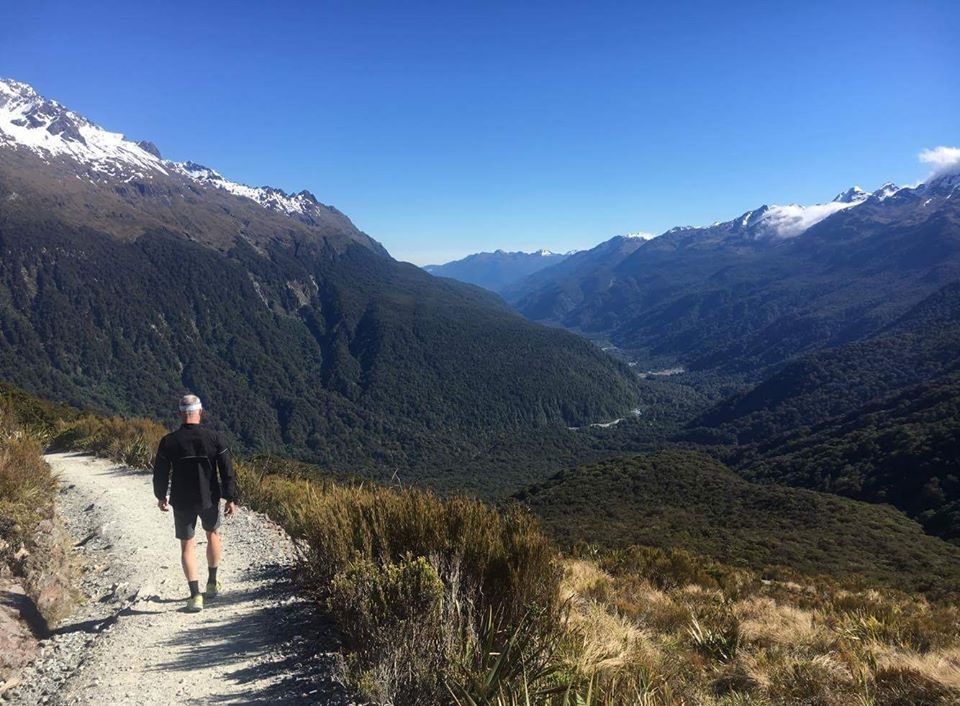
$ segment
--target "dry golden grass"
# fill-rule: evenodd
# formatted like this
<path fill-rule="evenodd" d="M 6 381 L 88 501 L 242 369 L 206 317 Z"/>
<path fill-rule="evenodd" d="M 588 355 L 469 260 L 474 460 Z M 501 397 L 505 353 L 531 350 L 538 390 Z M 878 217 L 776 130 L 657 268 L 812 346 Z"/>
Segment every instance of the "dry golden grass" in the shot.
<path fill-rule="evenodd" d="M 784 645 L 809 647 L 822 641 L 825 637 L 824 630 L 816 624 L 814 612 L 781 603 L 769 597 L 752 597 L 737 604 L 736 609 L 739 618 L 742 635 L 746 641 L 766 646 Z"/>
<path fill-rule="evenodd" d="M 86 414 L 75 419 L 63 420 L 56 423 L 49 441 L 50 449 L 88 451 L 134 468 L 150 468 L 160 439 L 168 432 L 163 426 L 152 420 L 141 418 L 126 419 L 117 417 L 105 418 L 90 414 Z"/>
<path fill-rule="evenodd" d="M 960 647 L 954 647 L 943 650 L 938 650 L 921 654 L 909 651 L 881 649 L 873 653 L 879 668 L 904 668 L 917 672 L 925 677 L 946 687 L 960 691 Z"/>
<path fill-rule="evenodd" d="M 658 566 L 657 587 L 628 570 L 605 571 L 585 558 L 565 561 L 561 592 L 571 609 L 566 624 L 568 661 L 579 672 L 594 679 L 600 704 L 640 703 L 638 693 L 645 693 L 650 703 L 789 706 L 809 703 L 824 706 L 955 706 L 960 703 L 960 633 L 957 629 L 955 606 L 895 591 L 842 589 L 831 585 L 736 580 L 733 591 L 719 588 L 725 581 L 707 581 L 684 560 L 665 558 L 662 562 L 645 553 L 644 565 Z M 678 571 L 674 578 L 663 574 L 670 565 Z"/>

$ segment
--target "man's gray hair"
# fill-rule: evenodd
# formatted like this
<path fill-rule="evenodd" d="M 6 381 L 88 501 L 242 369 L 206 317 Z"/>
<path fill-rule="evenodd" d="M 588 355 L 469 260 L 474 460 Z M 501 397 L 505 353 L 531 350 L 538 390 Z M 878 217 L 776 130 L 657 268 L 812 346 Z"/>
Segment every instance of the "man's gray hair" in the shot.
<path fill-rule="evenodd" d="M 179 403 L 179 408 L 180 412 L 188 413 L 198 411 L 202 409 L 202 404 L 200 399 L 198 396 L 191 394 L 187 394 L 182 396 Z"/>

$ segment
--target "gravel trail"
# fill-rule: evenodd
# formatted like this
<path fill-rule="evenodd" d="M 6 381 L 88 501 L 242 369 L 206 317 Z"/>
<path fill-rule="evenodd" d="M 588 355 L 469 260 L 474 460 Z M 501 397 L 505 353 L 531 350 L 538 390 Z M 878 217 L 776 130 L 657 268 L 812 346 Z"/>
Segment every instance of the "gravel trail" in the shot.
<path fill-rule="evenodd" d="M 222 523 L 223 551 L 220 576 L 226 591 L 197 615 L 183 611 L 188 590 L 179 565 L 179 546 L 173 532 L 172 513 L 160 513 L 153 498 L 150 475 L 80 454 L 50 454 L 46 458 L 62 482 L 57 508 L 75 540 L 84 569 L 81 589 L 87 597 L 71 618 L 42 643 L 40 656 L 22 677 L 21 685 L 4 696 L 13 704 L 74 704 L 136 706 L 231 704 L 347 704 L 335 679 L 336 645 L 329 627 L 291 583 L 296 557 L 294 545 L 281 529 L 267 518 L 244 508 Z M 198 528 L 198 553 L 202 585 L 205 581 L 205 538 Z"/>

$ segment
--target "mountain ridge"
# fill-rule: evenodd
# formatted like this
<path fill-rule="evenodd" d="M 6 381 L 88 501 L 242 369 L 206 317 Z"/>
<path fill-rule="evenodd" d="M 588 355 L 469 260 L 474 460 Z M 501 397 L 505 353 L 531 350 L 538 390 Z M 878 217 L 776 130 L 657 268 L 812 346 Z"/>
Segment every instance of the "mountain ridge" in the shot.
<path fill-rule="evenodd" d="M 618 417 L 636 405 L 636 379 L 630 371 L 578 336 L 529 323 L 491 293 L 425 273 L 415 266 L 395 261 L 379 243 L 357 229 L 347 217 L 304 192 L 291 196 L 273 188 L 240 186 L 199 165 L 178 166 L 113 133 L 108 133 L 57 103 L 40 99 L 21 86 L 13 104 L 8 89 L 0 102 L 0 188 L 0 376 L 33 392 L 106 412 L 164 417 L 185 388 L 206 399 L 212 423 L 233 433 L 242 449 L 278 452 L 377 477 L 400 468 L 454 478 L 462 455 L 496 437 Z"/>
<path fill-rule="evenodd" d="M 823 345 L 837 345 L 879 329 L 936 289 L 960 275 L 960 199 L 953 199 L 960 181 L 947 173 L 915 187 L 896 188 L 887 183 L 872 194 L 852 189 L 840 194 L 828 213 L 798 234 L 790 234 L 795 224 L 779 214 L 772 223 L 787 223 L 789 237 L 769 237 L 771 207 L 761 207 L 732 220 L 702 228 L 676 228 L 626 251 L 603 252 L 613 241 L 596 247 L 593 262 L 584 256 L 539 272 L 503 293 L 506 299 L 529 318 L 566 327 L 610 342 L 637 357 L 671 359 L 689 369 L 757 370 Z"/>
<path fill-rule="evenodd" d="M 422 268 L 433 276 L 448 277 L 479 286 L 499 293 L 512 284 L 542 269 L 563 261 L 574 252 L 556 253 L 543 249 L 531 252 L 498 250 L 491 252 L 478 252 L 457 260 L 437 265 L 427 265 Z"/>

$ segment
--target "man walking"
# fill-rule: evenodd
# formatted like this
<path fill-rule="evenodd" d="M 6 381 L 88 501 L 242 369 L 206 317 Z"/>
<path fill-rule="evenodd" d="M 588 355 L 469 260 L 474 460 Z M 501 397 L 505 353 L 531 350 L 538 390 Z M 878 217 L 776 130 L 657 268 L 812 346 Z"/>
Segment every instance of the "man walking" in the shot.
<path fill-rule="evenodd" d="M 190 394 L 182 396 L 179 404 L 181 427 L 161 439 L 155 459 L 153 475 L 154 492 L 160 509 L 165 512 L 173 507 L 175 533 L 181 544 L 181 564 L 190 589 L 187 611 L 196 612 L 203 610 L 204 594 L 200 593 L 194 538 L 198 516 L 207 537 L 206 555 L 208 567 L 207 598 L 215 598 L 222 588 L 217 576 L 221 552 L 221 541 L 218 531 L 221 522 L 220 499 L 226 500 L 225 513 L 228 517 L 235 512 L 237 492 L 236 480 L 228 450 L 219 435 L 201 426 L 202 404 L 197 396 Z"/>

